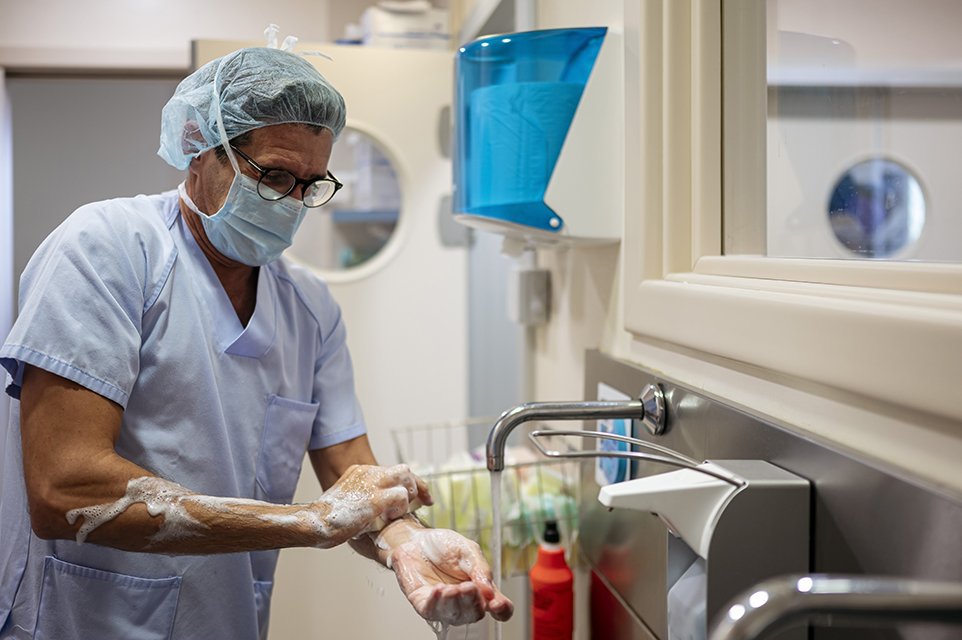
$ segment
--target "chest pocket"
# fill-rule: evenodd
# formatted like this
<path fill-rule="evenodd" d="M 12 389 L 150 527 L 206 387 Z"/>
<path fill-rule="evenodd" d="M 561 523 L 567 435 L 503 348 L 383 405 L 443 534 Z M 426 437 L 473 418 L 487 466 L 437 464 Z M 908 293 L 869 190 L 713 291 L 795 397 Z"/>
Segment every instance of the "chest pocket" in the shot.
<path fill-rule="evenodd" d="M 319 407 L 319 403 L 309 403 L 270 395 L 268 400 L 256 470 L 256 481 L 259 489 L 270 502 L 289 503 L 293 497 L 305 453 L 309 442 L 313 424 Z"/>

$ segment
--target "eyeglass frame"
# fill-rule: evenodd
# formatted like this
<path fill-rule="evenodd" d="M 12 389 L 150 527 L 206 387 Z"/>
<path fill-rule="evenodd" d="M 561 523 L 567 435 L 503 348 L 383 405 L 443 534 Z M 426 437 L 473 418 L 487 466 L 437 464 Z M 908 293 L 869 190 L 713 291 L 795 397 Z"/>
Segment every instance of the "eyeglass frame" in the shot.
<path fill-rule="evenodd" d="M 299 185 L 303 186 L 304 191 L 314 183 L 323 181 L 333 183 L 334 189 L 330 196 L 324 202 L 314 205 L 310 205 L 302 200 L 302 203 L 309 208 L 316 208 L 328 203 L 344 185 L 329 171 L 327 171 L 327 176 L 310 180 L 301 179 L 285 169 L 277 168 L 263 168 L 245 153 L 238 148 L 233 143 L 228 143 L 231 149 L 248 162 L 252 168 L 259 173 L 257 193 L 263 199 L 269 201 L 278 201 L 290 195 L 295 189 Z M 272 171 L 282 171 L 289 174 L 294 181 L 288 191 L 278 198 L 267 198 L 260 192 L 260 187 L 265 176 Z M 281 193 L 268 186 L 267 188 L 279 193 Z"/>

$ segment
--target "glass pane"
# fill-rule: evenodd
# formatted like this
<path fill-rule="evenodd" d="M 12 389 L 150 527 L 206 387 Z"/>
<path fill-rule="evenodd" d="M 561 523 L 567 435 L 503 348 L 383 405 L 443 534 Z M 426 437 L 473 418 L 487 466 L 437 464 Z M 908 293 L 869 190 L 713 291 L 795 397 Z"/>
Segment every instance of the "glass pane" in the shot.
<path fill-rule="evenodd" d="M 375 139 L 358 130 L 347 127 L 334 147 L 329 170 L 344 186 L 329 203 L 308 212 L 287 254 L 302 263 L 323 271 L 340 271 L 350 269 L 365 263 L 379 253 L 393 236 L 398 223 L 401 201 L 401 192 L 396 170 Z"/>
<path fill-rule="evenodd" d="M 726 253 L 759 253 L 774 257 L 905 260 L 962 262 L 962 179 L 958 176 L 962 149 L 962 3 L 955 0 L 740 0 L 742 14 L 726 14 L 726 38 L 752 36 L 765 39 L 764 58 L 766 125 L 756 121 L 752 126 L 763 129 L 765 154 L 765 179 L 755 181 L 764 192 L 764 211 L 751 212 L 756 247 L 729 235 L 726 239 Z M 754 11 L 755 33 L 732 33 L 728 29 L 745 29 L 745 12 Z M 745 223 L 745 206 L 734 219 L 726 201 L 726 228 L 740 229 L 732 219 Z M 734 54 L 725 60 L 726 81 L 746 67 L 742 60 L 732 69 Z M 739 144 L 752 138 L 726 128 L 725 139 Z M 727 109 L 751 99 L 726 94 Z M 731 166 L 728 173 L 753 170 Z M 746 184 L 744 175 L 733 184 Z"/>

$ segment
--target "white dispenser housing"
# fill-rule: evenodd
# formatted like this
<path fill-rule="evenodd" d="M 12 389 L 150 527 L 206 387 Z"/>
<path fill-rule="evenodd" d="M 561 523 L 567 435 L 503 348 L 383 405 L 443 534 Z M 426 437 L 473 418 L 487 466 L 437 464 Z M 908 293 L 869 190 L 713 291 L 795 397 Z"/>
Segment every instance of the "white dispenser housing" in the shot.
<path fill-rule="evenodd" d="M 544 30 L 484 37 L 461 48 L 457 61 L 455 122 L 454 213 L 457 221 L 484 230 L 497 232 L 528 245 L 554 245 L 567 242 L 618 242 L 623 234 L 624 188 L 624 161 L 623 38 L 607 27 Z"/>
<path fill-rule="evenodd" d="M 809 572 L 810 512 L 810 483 L 806 480 L 763 460 L 706 461 L 695 467 L 608 485 L 600 489 L 598 501 L 611 508 L 631 509 L 656 514 L 669 528 L 667 580 L 669 615 L 668 638 L 707 638 L 707 624 L 717 616 L 723 606 L 750 586 L 775 575 Z M 806 629 L 797 629 L 798 635 L 780 635 L 779 639 L 806 638 Z M 671 605 L 680 603 L 687 608 L 673 616 Z"/>

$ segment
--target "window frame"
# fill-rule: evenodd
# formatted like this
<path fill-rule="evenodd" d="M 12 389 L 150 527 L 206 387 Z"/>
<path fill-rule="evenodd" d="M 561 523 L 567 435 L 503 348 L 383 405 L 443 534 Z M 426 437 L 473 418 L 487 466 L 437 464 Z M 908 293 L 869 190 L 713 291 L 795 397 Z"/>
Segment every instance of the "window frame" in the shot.
<path fill-rule="evenodd" d="M 962 264 L 773 258 L 742 254 L 764 245 L 764 227 L 753 222 L 765 213 L 767 87 L 765 77 L 765 0 L 629 0 L 625 5 L 626 55 L 626 175 L 641 177 L 627 181 L 623 272 L 624 326 L 636 342 L 664 344 L 709 358 L 751 367 L 765 377 L 789 380 L 796 386 L 815 384 L 875 402 L 956 422 L 962 417 Z M 643 100 L 641 96 L 661 96 L 660 100 Z"/>

